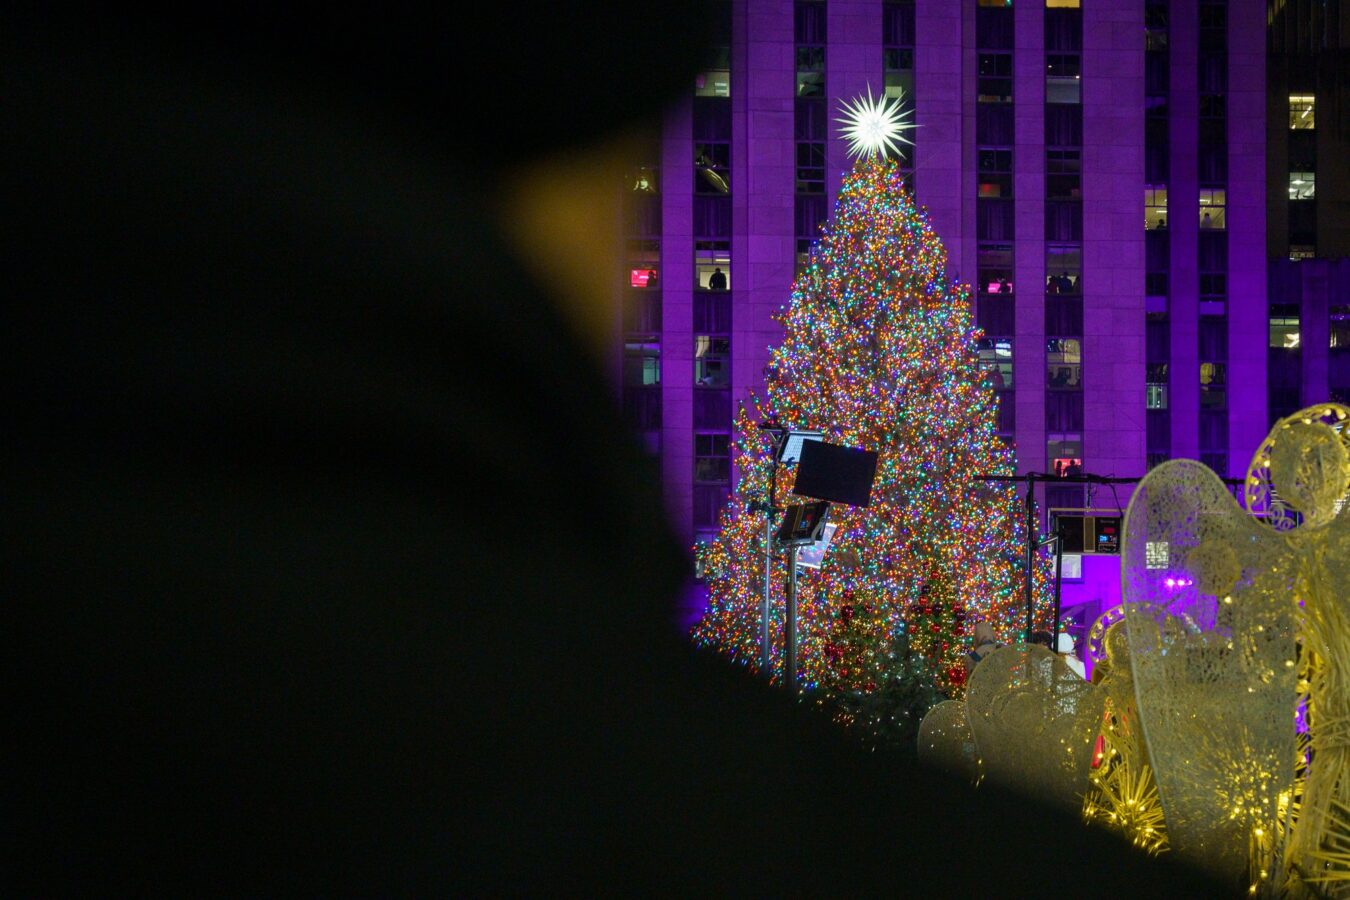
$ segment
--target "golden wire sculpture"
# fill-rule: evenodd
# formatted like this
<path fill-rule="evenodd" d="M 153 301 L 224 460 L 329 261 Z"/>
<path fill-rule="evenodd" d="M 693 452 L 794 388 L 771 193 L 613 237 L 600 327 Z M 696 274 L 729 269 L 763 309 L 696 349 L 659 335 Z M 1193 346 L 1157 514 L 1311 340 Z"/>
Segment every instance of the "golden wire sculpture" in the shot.
<path fill-rule="evenodd" d="M 1103 715 L 1103 695 L 1046 648 L 1036 645 L 1025 648 L 1008 646 L 991 652 L 973 669 L 967 690 L 966 713 L 984 774 L 991 779 L 1038 800 L 1072 809 L 1078 808 L 1087 787 L 1093 745 Z"/>
<path fill-rule="evenodd" d="M 1116 607 L 1100 616 L 1089 635 L 1101 633 L 1096 643 L 1101 655 L 1093 671 L 1093 680 L 1105 696 L 1105 711 L 1093 754 L 1089 778 L 1090 786 L 1083 802 L 1083 819 L 1118 832 L 1135 846 L 1155 855 L 1167 850 L 1165 819 L 1140 729 L 1122 608 Z"/>
<path fill-rule="evenodd" d="M 975 784 L 981 780 L 981 769 L 976 747 L 967 717 L 965 701 L 948 700 L 937 704 L 926 713 L 920 724 L 919 732 L 918 755 L 921 761 L 946 770 Z"/>
<path fill-rule="evenodd" d="M 1122 563 L 1123 613 L 1146 752 L 1151 759 L 1171 843 L 1177 852 L 1227 878 L 1249 877 L 1250 893 L 1346 896 L 1350 884 L 1350 664 L 1350 611 L 1345 608 L 1350 572 L 1350 517 L 1341 514 L 1350 480 L 1346 408 L 1325 403 L 1278 422 L 1256 453 L 1244 484 L 1244 511 L 1212 472 L 1194 461 L 1176 460 L 1155 468 L 1134 492 L 1123 531 Z M 1296 741 L 1295 713 L 1306 709 L 1310 753 Z"/>
<path fill-rule="evenodd" d="M 1350 580 L 1350 514 L 1343 513 L 1350 479 L 1350 407 L 1324 403 L 1299 412 L 1277 423 L 1254 457 L 1245 483 L 1248 509 L 1264 512 L 1264 526 L 1277 534 L 1284 546 L 1294 588 L 1288 603 L 1296 618 L 1300 651 L 1296 689 L 1306 712 L 1308 732 L 1308 765 L 1282 859 L 1289 874 L 1284 887 L 1292 892 L 1293 885 L 1316 885 L 1316 892 L 1329 896 L 1350 896 L 1350 733 Z"/>

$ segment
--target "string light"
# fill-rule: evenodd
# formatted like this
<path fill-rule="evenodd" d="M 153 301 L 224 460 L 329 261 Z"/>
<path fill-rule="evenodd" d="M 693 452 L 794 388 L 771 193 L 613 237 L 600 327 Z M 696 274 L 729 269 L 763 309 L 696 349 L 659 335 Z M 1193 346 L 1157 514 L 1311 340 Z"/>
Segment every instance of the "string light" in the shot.
<path fill-rule="evenodd" d="M 997 433 L 998 403 L 990 373 L 980 366 L 968 286 L 951 280 L 943 245 L 906 188 L 897 161 L 879 156 L 859 160 L 842 182 L 834 215 L 823 228 L 787 305 L 777 316 L 785 328 L 783 342 L 771 351 L 763 396 L 756 396 L 736 414 L 738 485 L 721 518 L 719 536 L 699 550 L 709 581 L 709 605 L 694 630 L 694 638 L 749 666 L 758 667 L 764 578 L 764 514 L 751 506 L 768 498 L 773 452 L 756 423 L 770 420 L 791 428 L 819 430 L 832 443 L 878 451 L 879 461 L 869 508 L 834 507 L 830 519 L 839 525 L 822 567 L 799 580 L 799 681 L 807 688 L 848 680 L 859 655 L 839 645 L 842 608 L 869 609 L 868 642 L 906 632 L 911 648 L 932 655 L 938 679 L 951 696 L 960 696 L 971 627 L 978 618 L 990 621 L 1000 641 L 1017 639 L 1026 616 L 1023 604 L 1025 528 L 1015 487 L 971 478 L 976 474 L 1013 474 L 1015 457 Z M 776 558 L 771 580 L 776 589 L 771 625 L 774 677 L 781 677 L 784 561 Z M 1037 610 L 1048 611 L 1039 627 L 1049 628 L 1049 566 L 1039 555 L 1032 574 Z M 788 497 L 794 476 L 789 466 L 780 466 L 776 497 Z M 937 577 L 943 598 L 923 595 Z"/>

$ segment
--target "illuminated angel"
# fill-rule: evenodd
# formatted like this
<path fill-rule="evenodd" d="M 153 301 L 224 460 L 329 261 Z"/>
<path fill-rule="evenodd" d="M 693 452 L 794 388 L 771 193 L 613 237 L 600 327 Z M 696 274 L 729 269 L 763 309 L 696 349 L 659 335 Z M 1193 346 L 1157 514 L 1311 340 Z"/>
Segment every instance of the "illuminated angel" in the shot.
<path fill-rule="evenodd" d="M 1199 463 L 1178 459 L 1155 468 L 1135 491 L 1125 523 L 1121 571 L 1129 649 L 1144 733 L 1173 848 L 1217 873 L 1237 879 L 1250 868 L 1251 887 L 1301 894 L 1303 884 L 1340 897 L 1350 885 L 1350 868 L 1335 850 L 1344 839 L 1341 824 L 1350 805 L 1350 611 L 1346 607 L 1350 577 L 1350 514 L 1341 515 L 1350 478 L 1350 408 L 1324 403 L 1278 422 L 1254 457 L 1244 487 L 1247 510 L 1241 508 L 1219 478 Z M 1295 710 L 1306 705 L 1312 758 L 1298 802 L 1291 802 L 1296 763 Z M 1280 834 L 1278 847 L 1267 838 Z"/>

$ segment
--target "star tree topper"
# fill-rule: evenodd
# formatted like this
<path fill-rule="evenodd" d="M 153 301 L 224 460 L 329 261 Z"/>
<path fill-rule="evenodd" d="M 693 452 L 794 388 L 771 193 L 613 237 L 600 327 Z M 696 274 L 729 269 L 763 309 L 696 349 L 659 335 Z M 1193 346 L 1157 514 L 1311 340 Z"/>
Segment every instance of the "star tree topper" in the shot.
<path fill-rule="evenodd" d="M 900 143 L 913 144 L 904 136 L 903 131 L 916 127 L 905 119 L 910 113 L 901 109 L 901 96 L 889 97 L 884 94 L 874 100 L 869 84 L 866 99 L 860 96 L 849 102 L 841 102 L 840 110 L 844 115 L 836 120 L 844 126 L 841 132 L 849 143 L 848 156 L 870 158 L 890 152 L 897 156 L 902 155 Z"/>

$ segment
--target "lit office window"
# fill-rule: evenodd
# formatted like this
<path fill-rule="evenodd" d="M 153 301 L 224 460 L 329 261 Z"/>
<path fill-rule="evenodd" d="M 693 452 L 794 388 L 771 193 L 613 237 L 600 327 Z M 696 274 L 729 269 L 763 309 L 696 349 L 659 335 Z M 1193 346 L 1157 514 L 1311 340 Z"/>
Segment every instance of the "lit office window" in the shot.
<path fill-rule="evenodd" d="M 980 294 L 1013 294 L 1013 249 L 1011 244 L 982 244 L 977 247 L 977 277 Z"/>
<path fill-rule="evenodd" d="M 695 192 L 702 194 L 725 194 L 729 192 L 730 165 L 730 144 L 726 142 L 707 142 L 695 144 Z"/>
<path fill-rule="evenodd" d="M 695 247 L 695 265 L 696 289 L 719 292 L 730 290 L 730 241 L 697 241 Z"/>
<path fill-rule="evenodd" d="M 1013 370 L 1011 340 L 1006 338 L 982 338 L 977 346 L 981 368 L 991 371 L 992 384 L 996 390 L 1005 390 L 1013 388 Z"/>
<path fill-rule="evenodd" d="M 695 75 L 695 95 L 707 97 L 729 97 L 730 73 L 729 57 L 731 53 L 728 46 L 713 48 L 713 57 L 708 68 Z"/>
<path fill-rule="evenodd" d="M 896 48 L 883 50 L 884 82 L 884 93 L 889 98 L 902 98 L 909 104 L 913 103 L 914 81 L 914 71 L 913 50 L 906 48 Z"/>
<path fill-rule="evenodd" d="M 1081 90 L 1081 58 L 1078 54 L 1066 55 L 1047 55 L 1046 103 L 1057 103 L 1076 104 L 1080 102 Z"/>
<path fill-rule="evenodd" d="M 1148 383 L 1146 386 L 1146 408 L 1150 410 L 1163 410 L 1167 409 L 1167 385 L 1164 383 Z"/>
<path fill-rule="evenodd" d="M 1315 172 L 1291 172 L 1289 176 L 1288 199 L 1293 200 L 1308 200 L 1315 199 Z"/>
<path fill-rule="evenodd" d="M 1046 0 L 1046 8 L 1070 8 L 1075 9 L 1080 8 L 1080 0 Z"/>
<path fill-rule="evenodd" d="M 695 384 L 700 387 L 723 388 L 729 384 L 729 338 L 712 335 L 695 335 L 694 368 Z"/>
<path fill-rule="evenodd" d="M 1225 207 L 1226 203 L 1226 190 L 1218 188 L 1213 189 L 1203 188 L 1199 191 L 1200 228 L 1226 229 Z"/>
<path fill-rule="evenodd" d="M 1166 229 L 1167 202 L 1167 185 L 1145 185 L 1145 229 Z"/>
<path fill-rule="evenodd" d="M 1289 98 L 1289 126 L 1291 130 L 1315 129 L 1315 95 L 1291 94 Z"/>
<path fill-rule="evenodd" d="M 656 385 L 660 383 L 661 368 L 660 363 L 660 344 L 655 342 L 627 342 L 625 346 L 624 369 L 624 385 L 635 387 Z"/>
<path fill-rule="evenodd" d="M 1300 321 L 1298 317 L 1272 317 L 1269 321 L 1269 347 L 1276 349 L 1295 349 L 1299 347 L 1300 333 Z"/>
<path fill-rule="evenodd" d="M 1047 342 L 1047 388 L 1051 390 L 1076 390 L 1081 388 L 1081 343 L 1078 339 L 1058 338 L 1049 338 Z"/>
<path fill-rule="evenodd" d="M 1332 305 L 1329 310 L 1330 326 L 1330 348 L 1350 348 L 1350 305 Z"/>
<path fill-rule="evenodd" d="M 1055 475 L 1069 475 L 1082 474 L 1083 456 L 1083 445 L 1081 433 L 1061 433 L 1047 435 L 1047 459 Z"/>
<path fill-rule="evenodd" d="M 1047 275 L 1046 294 L 1065 294 L 1080 295 L 1082 291 L 1082 250 L 1080 244 L 1048 245 L 1046 251 L 1046 271 Z"/>

